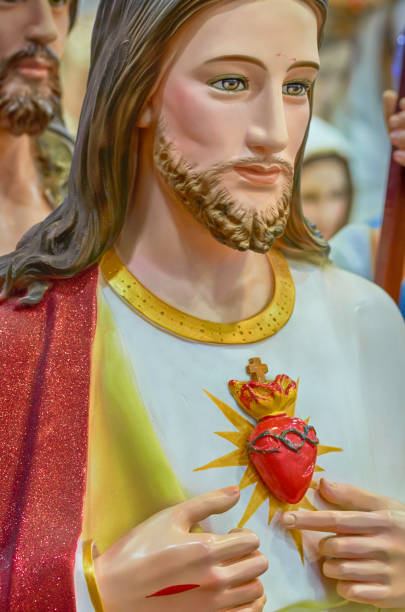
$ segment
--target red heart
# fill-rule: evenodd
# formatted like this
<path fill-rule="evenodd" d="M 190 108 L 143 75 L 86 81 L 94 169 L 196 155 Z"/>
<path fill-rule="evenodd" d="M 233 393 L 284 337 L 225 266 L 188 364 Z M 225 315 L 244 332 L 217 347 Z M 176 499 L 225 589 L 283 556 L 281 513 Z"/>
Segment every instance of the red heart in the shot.
<path fill-rule="evenodd" d="M 301 419 L 297 417 L 289 417 L 284 413 L 274 415 L 269 415 L 260 420 L 248 439 L 249 457 L 262 479 L 269 489 L 280 501 L 292 504 L 298 503 L 305 495 L 310 485 L 316 463 L 318 439 L 314 428 L 308 425 Z"/>

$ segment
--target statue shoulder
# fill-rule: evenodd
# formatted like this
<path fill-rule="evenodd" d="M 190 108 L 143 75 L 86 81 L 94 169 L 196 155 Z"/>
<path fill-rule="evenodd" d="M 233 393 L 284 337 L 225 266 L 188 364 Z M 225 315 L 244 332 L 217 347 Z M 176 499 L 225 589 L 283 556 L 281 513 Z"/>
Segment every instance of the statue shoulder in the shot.
<path fill-rule="evenodd" d="M 349 325 L 354 329 L 361 327 L 365 329 L 367 325 L 374 327 L 396 330 L 394 333 L 405 334 L 405 328 L 404 321 L 397 305 L 386 292 L 374 283 L 358 275 L 338 267 L 331 262 L 320 265 L 290 261 L 290 267 L 296 287 L 296 307 L 309 313 L 322 312 L 332 325 L 338 325 L 339 329 Z"/>
<path fill-rule="evenodd" d="M 327 279 L 325 284 L 331 300 L 335 304 L 333 308 L 335 312 L 340 311 L 339 316 L 345 317 L 346 321 L 351 323 L 353 330 L 357 330 L 363 336 L 367 335 L 369 339 L 374 338 L 377 343 L 378 338 L 395 342 L 403 343 L 403 351 L 405 355 L 405 323 L 398 306 L 387 293 L 374 283 L 358 275 L 339 268 L 331 264 L 324 269 L 324 275 Z"/>
<path fill-rule="evenodd" d="M 35 334 L 35 328 L 42 329 L 47 318 L 52 315 L 66 317 L 68 313 L 71 318 L 80 317 L 83 313 L 83 309 L 90 313 L 96 310 L 98 279 L 98 265 L 94 265 L 70 278 L 53 280 L 49 289 L 41 301 L 37 305 L 22 307 L 18 306 L 18 295 L 12 297 L 0 304 L 0 353 L 8 342 L 23 343 L 25 338 L 33 338 Z"/>
<path fill-rule="evenodd" d="M 91 351 L 97 320 L 97 303 L 98 269 L 96 265 L 70 279 L 57 280 L 39 303 L 33 306 L 18 308 L 17 304 L 18 296 L 10 299 L 0 305 L 0 370 L 2 377 L 2 385 L 0 389 L 0 406 L 26 405 L 35 382 L 44 379 L 45 366 L 50 375 L 68 375 L 73 377 L 80 372 L 81 364 L 91 359 Z"/>

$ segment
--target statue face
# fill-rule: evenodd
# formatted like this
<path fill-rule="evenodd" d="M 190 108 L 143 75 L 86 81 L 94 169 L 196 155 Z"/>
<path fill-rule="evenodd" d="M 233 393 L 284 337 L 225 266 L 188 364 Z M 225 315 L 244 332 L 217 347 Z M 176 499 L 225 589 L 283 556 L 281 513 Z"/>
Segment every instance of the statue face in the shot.
<path fill-rule="evenodd" d="M 172 45 L 173 58 L 152 101 L 158 121 L 155 145 L 155 159 L 158 167 L 172 190 L 201 222 L 207 225 L 216 238 L 234 248 L 265 252 L 285 227 L 291 194 L 294 163 L 305 134 L 310 114 L 308 91 L 317 74 L 319 58 L 317 44 L 317 21 L 315 13 L 307 3 L 296 0 L 241 1 L 221 3 L 200 13 L 178 33 Z M 196 188 L 187 202 L 190 185 Z M 184 189 L 185 177 L 189 187 Z M 222 220 L 227 227 L 221 229 Z"/>
<path fill-rule="evenodd" d="M 303 210 L 306 217 L 316 224 L 327 241 L 341 229 L 347 219 L 350 207 L 350 188 L 347 171 L 343 162 L 337 158 L 326 157 L 325 159 L 317 159 L 304 163 L 301 176 L 301 195 Z"/>
<path fill-rule="evenodd" d="M 60 89 L 58 77 L 59 58 L 61 57 L 69 28 L 69 0 L 0 0 L 0 127 L 18 135 L 25 133 L 32 134 L 41 133 L 55 113 L 56 109 L 60 103 Z"/>

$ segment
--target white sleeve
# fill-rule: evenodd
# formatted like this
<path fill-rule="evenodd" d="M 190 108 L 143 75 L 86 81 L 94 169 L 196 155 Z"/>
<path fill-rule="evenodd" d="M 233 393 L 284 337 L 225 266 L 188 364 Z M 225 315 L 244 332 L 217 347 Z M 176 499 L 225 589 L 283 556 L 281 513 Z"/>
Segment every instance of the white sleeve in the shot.
<path fill-rule="evenodd" d="M 91 601 L 83 568 L 83 542 L 79 539 L 78 545 L 76 551 L 75 563 L 74 578 L 76 609 L 77 612 L 95 612 L 94 608 Z"/>

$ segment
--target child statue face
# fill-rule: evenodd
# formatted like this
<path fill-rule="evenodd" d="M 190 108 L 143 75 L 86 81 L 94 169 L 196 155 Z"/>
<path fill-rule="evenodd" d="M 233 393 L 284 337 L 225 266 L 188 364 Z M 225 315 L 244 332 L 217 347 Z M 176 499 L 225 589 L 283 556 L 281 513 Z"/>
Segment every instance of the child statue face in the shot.
<path fill-rule="evenodd" d="M 211 232 L 220 241 L 240 250 L 250 249 L 264 253 L 284 229 L 287 219 L 291 194 L 295 159 L 303 141 L 310 114 L 308 91 L 317 74 L 319 58 L 317 42 L 318 26 L 315 12 L 308 3 L 296 0 L 237 1 L 218 4 L 201 12 L 177 34 L 172 44 L 169 65 L 163 73 L 162 79 L 149 104 L 155 119 L 154 142 L 155 162 L 171 190 Z"/>
<path fill-rule="evenodd" d="M 324 236 L 326 240 L 330 240 L 347 222 L 351 206 L 351 189 L 347 165 L 339 156 L 328 155 L 304 163 L 301 176 L 301 193 L 302 205 L 305 216 L 314 223 Z"/>
<path fill-rule="evenodd" d="M 60 88 L 58 75 L 59 61 L 63 51 L 69 27 L 69 12 L 70 0 L 0 0 L 0 127 L 18 135 L 25 133 L 32 135 L 42 133 L 60 105 Z"/>

